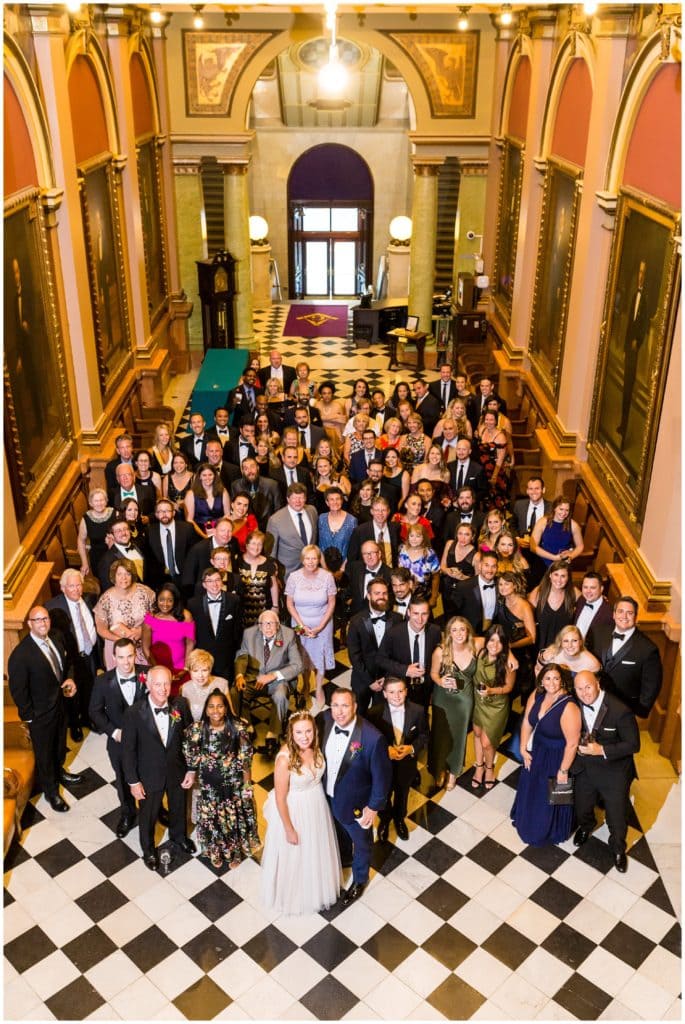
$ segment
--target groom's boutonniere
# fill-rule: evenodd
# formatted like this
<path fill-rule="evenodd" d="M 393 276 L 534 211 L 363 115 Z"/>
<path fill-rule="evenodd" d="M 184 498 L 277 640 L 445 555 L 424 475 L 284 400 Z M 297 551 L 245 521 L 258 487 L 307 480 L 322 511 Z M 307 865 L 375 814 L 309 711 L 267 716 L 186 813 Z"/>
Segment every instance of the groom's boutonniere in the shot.
<path fill-rule="evenodd" d="M 355 741 L 350 744 L 351 759 L 354 759 L 357 754 L 363 749 L 361 742 Z"/>
<path fill-rule="evenodd" d="M 181 715 L 178 709 L 174 707 L 170 712 L 170 723 L 175 724 L 181 720 Z"/>

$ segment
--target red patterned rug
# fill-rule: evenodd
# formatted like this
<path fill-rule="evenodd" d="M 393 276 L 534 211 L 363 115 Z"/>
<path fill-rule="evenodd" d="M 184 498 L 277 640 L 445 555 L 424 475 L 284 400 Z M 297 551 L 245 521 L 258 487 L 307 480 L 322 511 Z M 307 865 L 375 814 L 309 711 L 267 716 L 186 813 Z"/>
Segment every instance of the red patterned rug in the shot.
<path fill-rule="evenodd" d="M 347 337 L 348 307 L 344 305 L 300 304 L 291 304 L 290 309 L 283 330 L 283 336 L 290 337 L 316 338 L 321 337 Z"/>

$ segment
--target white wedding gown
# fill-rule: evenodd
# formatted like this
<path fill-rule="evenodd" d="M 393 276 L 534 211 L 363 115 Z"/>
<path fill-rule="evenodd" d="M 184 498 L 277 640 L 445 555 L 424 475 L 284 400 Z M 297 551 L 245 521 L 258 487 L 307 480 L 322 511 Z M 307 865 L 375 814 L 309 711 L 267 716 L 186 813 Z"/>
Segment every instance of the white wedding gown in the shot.
<path fill-rule="evenodd" d="M 263 812 L 268 826 L 262 859 L 260 895 L 263 905 L 287 915 L 314 913 L 335 903 L 339 895 L 341 883 L 341 862 L 332 818 L 321 780 L 325 769 L 323 764 L 312 771 L 304 766 L 299 774 L 290 771 L 290 784 L 287 800 L 290 817 L 299 841 L 297 845 L 288 843 L 273 791 L 268 795 Z M 277 757 L 287 757 L 287 751 L 280 751 Z"/>

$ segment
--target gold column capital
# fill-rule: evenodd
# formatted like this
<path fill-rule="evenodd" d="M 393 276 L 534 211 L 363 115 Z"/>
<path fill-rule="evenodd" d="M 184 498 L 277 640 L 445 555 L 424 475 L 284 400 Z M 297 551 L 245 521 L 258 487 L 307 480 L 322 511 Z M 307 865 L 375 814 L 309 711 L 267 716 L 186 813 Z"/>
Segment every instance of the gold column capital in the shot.
<path fill-rule="evenodd" d="M 442 157 L 413 156 L 412 161 L 414 174 L 418 177 L 430 177 L 437 176 L 439 169 L 445 161 Z"/>
<path fill-rule="evenodd" d="M 250 160 L 248 157 L 248 159 L 239 161 L 221 161 L 220 166 L 223 174 L 230 176 L 239 176 L 247 174 Z"/>

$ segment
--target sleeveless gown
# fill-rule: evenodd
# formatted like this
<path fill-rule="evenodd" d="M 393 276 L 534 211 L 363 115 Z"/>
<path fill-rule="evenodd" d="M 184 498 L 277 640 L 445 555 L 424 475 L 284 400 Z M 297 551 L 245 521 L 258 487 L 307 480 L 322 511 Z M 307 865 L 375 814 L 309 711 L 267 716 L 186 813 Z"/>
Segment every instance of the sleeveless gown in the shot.
<path fill-rule="evenodd" d="M 260 897 L 264 906 L 288 915 L 315 913 L 334 904 L 339 897 L 341 878 L 341 864 L 333 821 L 321 781 L 326 767 L 323 763 L 312 771 L 304 766 L 299 774 L 290 772 L 290 785 L 287 800 L 290 817 L 299 839 L 297 846 L 287 842 L 283 825 L 275 800 L 275 790 L 270 792 L 264 805 L 263 814 L 268 827 L 261 865 Z M 281 750 L 276 758 L 288 757 L 287 751 Z"/>
<path fill-rule="evenodd" d="M 541 692 L 536 699 L 529 714 L 529 722 L 534 728 L 531 769 L 520 773 L 517 793 L 511 812 L 511 818 L 521 839 L 529 845 L 536 846 L 560 843 L 568 839 L 572 831 L 574 811 L 573 805 L 552 805 L 548 803 L 548 779 L 556 776 L 561 763 L 566 742 L 560 724 L 561 713 L 572 698 L 568 695 L 558 699 L 540 719 L 539 712 L 545 694 Z"/>
<path fill-rule="evenodd" d="M 451 671 L 447 673 L 457 679 L 458 689 L 450 692 L 441 686 L 434 686 L 432 693 L 432 721 L 430 735 L 428 758 L 429 771 L 435 777 L 446 768 L 457 777 L 464 771 L 466 744 L 474 707 L 474 690 L 473 681 L 476 670 L 476 657 L 463 670 L 453 663 Z"/>

